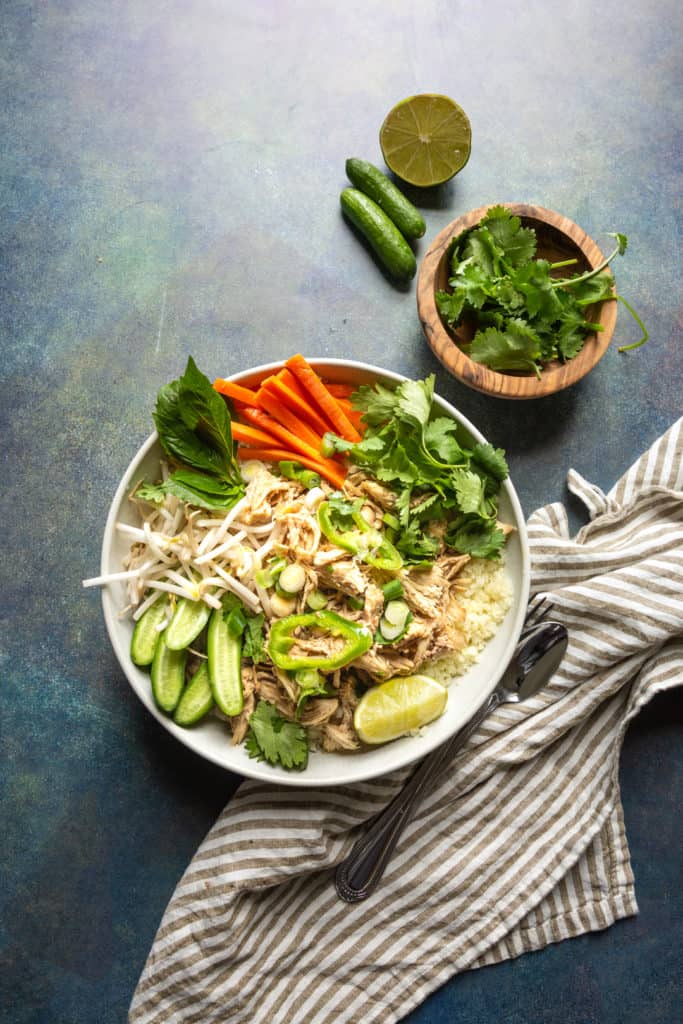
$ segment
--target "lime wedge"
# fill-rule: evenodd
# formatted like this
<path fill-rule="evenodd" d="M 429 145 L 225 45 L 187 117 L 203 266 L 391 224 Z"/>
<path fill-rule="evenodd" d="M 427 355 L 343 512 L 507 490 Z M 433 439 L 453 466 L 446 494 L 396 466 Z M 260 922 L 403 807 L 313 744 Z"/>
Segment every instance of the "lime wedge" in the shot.
<path fill-rule="evenodd" d="M 438 94 L 417 94 L 400 102 L 389 111 L 380 129 L 380 145 L 387 166 L 404 181 L 422 187 L 438 185 L 450 179 L 463 168 L 469 159 L 471 146 L 471 127 L 467 116 L 460 106 L 449 97 Z"/>
<path fill-rule="evenodd" d="M 444 711 L 448 696 L 447 687 L 427 675 L 414 675 L 403 677 L 395 677 L 366 691 L 357 705 L 354 716 L 354 725 L 360 739 L 367 744 L 378 744 L 390 741 L 417 729 L 439 717 Z"/>

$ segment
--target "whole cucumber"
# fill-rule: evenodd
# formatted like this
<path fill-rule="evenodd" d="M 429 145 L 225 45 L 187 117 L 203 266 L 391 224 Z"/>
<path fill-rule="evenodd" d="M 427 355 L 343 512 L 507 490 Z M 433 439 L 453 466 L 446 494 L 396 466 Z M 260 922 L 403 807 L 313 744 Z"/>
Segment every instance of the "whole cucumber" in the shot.
<path fill-rule="evenodd" d="M 341 192 L 340 200 L 343 212 L 365 237 L 391 275 L 398 280 L 407 281 L 415 275 L 417 267 L 414 253 L 397 227 L 377 204 L 360 190 L 353 188 L 347 188 Z"/>
<path fill-rule="evenodd" d="M 398 228 L 406 239 L 416 239 L 422 237 L 426 230 L 426 223 L 420 212 L 381 170 L 369 162 L 356 158 L 349 158 L 346 162 L 346 173 L 353 185 L 377 203 Z"/>

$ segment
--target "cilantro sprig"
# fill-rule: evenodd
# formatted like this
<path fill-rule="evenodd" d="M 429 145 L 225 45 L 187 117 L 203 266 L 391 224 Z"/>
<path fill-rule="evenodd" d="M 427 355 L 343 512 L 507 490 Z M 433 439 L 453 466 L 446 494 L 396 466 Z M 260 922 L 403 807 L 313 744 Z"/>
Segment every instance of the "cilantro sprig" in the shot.
<path fill-rule="evenodd" d="M 503 206 L 491 208 L 477 226 L 460 234 L 451 243 L 449 291 L 438 291 L 436 301 L 440 314 L 450 326 L 457 327 L 465 318 L 476 319 L 477 329 L 470 344 L 462 347 L 472 359 L 495 370 L 530 371 L 539 376 L 543 365 L 553 360 L 568 361 L 580 353 L 587 335 L 602 330 L 602 326 L 586 319 L 584 310 L 597 302 L 620 300 L 634 317 L 643 333 L 640 341 L 619 348 L 619 352 L 637 348 L 648 340 L 647 331 L 632 307 L 613 291 L 613 277 L 605 271 L 613 259 L 627 250 L 627 236 L 616 233 L 616 248 L 599 266 L 583 274 L 558 278 L 553 276 L 553 272 L 576 261 L 567 260 L 554 264 L 536 257 L 537 241 L 535 230 L 522 226 L 520 219 Z"/>
<path fill-rule="evenodd" d="M 280 715 L 275 706 L 261 699 L 249 719 L 249 728 L 245 741 L 245 747 L 249 756 L 288 769 L 302 770 L 307 766 L 309 752 L 307 736 L 304 727 L 298 723 L 288 721 Z"/>
<path fill-rule="evenodd" d="M 472 443 L 463 436 L 457 423 L 449 417 L 433 413 L 434 374 L 421 381 L 403 381 L 394 390 L 380 383 L 361 386 L 351 397 L 353 407 L 362 412 L 367 427 L 362 440 L 354 444 L 328 434 L 325 439 L 331 449 L 346 452 L 351 460 L 396 493 L 396 507 L 389 526 L 390 538 L 408 565 L 429 565 L 437 556 L 441 545 L 433 524 L 447 520 L 449 526 L 443 542 L 455 551 L 497 559 L 504 544 L 504 536 L 497 526 L 499 484 L 509 475 L 504 452 L 486 443 Z"/>

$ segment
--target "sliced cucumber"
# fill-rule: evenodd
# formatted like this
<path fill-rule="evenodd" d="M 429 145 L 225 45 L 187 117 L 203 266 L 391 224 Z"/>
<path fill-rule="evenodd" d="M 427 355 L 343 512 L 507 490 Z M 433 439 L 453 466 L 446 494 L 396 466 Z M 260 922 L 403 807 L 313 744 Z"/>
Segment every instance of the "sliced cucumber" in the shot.
<path fill-rule="evenodd" d="M 179 725 L 185 727 L 194 725 L 208 713 L 214 705 L 214 701 L 211 687 L 207 661 L 203 661 L 198 669 L 185 688 L 174 713 L 174 721 Z"/>
<path fill-rule="evenodd" d="M 169 602 L 162 596 L 145 611 L 135 625 L 131 639 L 130 655 L 134 664 L 143 667 L 152 664 L 155 652 L 161 631 L 158 627 L 162 624 L 169 613 Z"/>
<path fill-rule="evenodd" d="M 224 714 L 231 717 L 239 714 L 243 707 L 243 695 L 241 673 L 241 660 L 242 638 L 231 633 L 225 621 L 222 609 L 213 611 L 209 620 L 207 640 L 208 669 L 211 688 L 215 702 Z"/>
<path fill-rule="evenodd" d="M 211 611 L 210 607 L 203 601 L 193 601 L 187 598 L 179 598 L 171 621 L 166 631 L 165 644 L 172 650 L 181 650 L 188 647 L 196 638 L 207 624 Z"/>
<path fill-rule="evenodd" d="M 171 650 L 165 643 L 165 631 L 159 636 L 152 664 L 151 675 L 152 692 L 155 701 L 160 709 L 169 714 L 173 712 L 179 701 L 184 688 L 185 672 L 187 653 L 185 649 L 179 651 Z"/>

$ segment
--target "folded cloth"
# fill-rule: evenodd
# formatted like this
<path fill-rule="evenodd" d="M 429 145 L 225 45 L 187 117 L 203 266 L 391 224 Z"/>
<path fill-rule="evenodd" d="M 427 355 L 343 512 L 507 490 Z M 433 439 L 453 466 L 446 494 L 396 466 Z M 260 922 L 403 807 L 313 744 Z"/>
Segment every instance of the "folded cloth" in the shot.
<path fill-rule="evenodd" d="M 567 486 L 587 505 L 591 521 L 572 539 L 563 505 L 554 503 L 533 513 L 528 523 L 532 560 L 532 593 L 547 593 L 555 604 L 553 616 L 567 624 L 571 641 L 562 667 L 538 696 L 522 704 L 504 706 L 488 717 L 428 794 L 402 836 L 378 890 L 367 901 L 350 906 L 339 901 L 333 886 L 334 866 L 348 853 L 367 820 L 394 796 L 410 769 L 359 785 L 306 791 L 245 781 L 204 840 L 170 900 L 131 1005 L 131 1024 L 237 1022 L 247 1024 L 387 1024 L 399 1020 L 452 975 L 608 925 L 638 911 L 618 787 L 618 754 L 628 722 L 655 693 L 683 683 L 683 418 L 641 457 L 607 495 L 570 470 Z"/>

